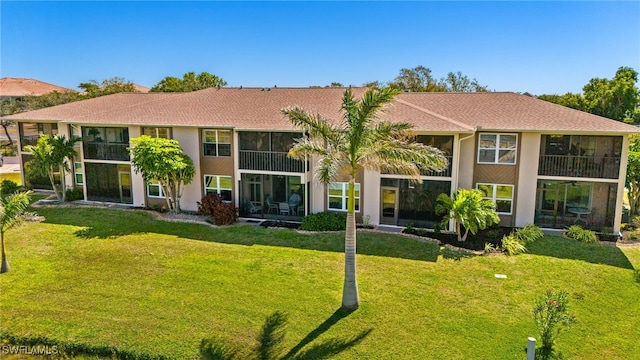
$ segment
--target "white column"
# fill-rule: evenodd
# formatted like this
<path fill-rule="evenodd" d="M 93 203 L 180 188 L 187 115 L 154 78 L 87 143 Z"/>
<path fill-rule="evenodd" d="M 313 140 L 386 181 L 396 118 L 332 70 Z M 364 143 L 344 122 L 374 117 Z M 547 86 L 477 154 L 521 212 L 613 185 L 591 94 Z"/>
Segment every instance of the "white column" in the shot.
<path fill-rule="evenodd" d="M 524 227 L 525 225 L 534 223 L 535 217 L 535 213 L 538 169 L 541 139 L 541 133 L 522 133 L 520 145 L 519 168 L 516 199 L 516 212 L 515 227 Z"/>
<path fill-rule="evenodd" d="M 361 195 L 361 202 L 363 199 L 364 206 L 361 210 L 364 216 L 368 215 L 370 218 L 370 225 L 379 225 L 380 217 L 380 174 L 378 171 L 364 170 L 363 192 Z"/>
<path fill-rule="evenodd" d="M 175 127 L 172 129 L 173 135 L 173 139 L 177 140 L 182 148 L 185 154 L 189 156 L 193 161 L 195 172 L 192 182 L 184 187 L 184 191 L 180 203 L 182 210 L 191 211 L 198 211 L 197 202 L 201 200 L 202 196 L 203 183 L 202 175 L 200 169 L 200 147 L 198 129 L 190 127 Z"/>
<path fill-rule="evenodd" d="M 136 207 L 145 207 L 145 185 L 141 173 L 135 171 L 133 166 L 131 166 L 131 181 L 133 205 Z M 138 126 L 132 126 L 128 128 L 130 138 L 135 138 L 141 136 L 141 128 Z"/>
<path fill-rule="evenodd" d="M 622 208 L 624 195 L 626 174 L 626 166 L 628 159 L 629 135 L 624 135 L 623 139 L 621 157 L 619 173 L 618 182 L 617 194 L 615 206 L 615 213 L 614 218 L 613 231 L 616 233 L 620 231 L 621 224 L 622 218 Z"/>

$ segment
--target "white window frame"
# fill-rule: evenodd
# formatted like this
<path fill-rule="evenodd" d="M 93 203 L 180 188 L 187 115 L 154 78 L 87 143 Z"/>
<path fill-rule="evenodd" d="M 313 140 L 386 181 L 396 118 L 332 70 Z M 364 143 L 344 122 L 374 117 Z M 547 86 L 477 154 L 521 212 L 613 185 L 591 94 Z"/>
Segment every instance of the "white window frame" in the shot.
<path fill-rule="evenodd" d="M 210 192 L 214 192 L 220 196 L 222 191 L 225 190 L 232 192 L 232 188 L 221 187 L 221 178 L 228 178 L 233 185 L 232 176 L 216 175 L 209 175 L 205 174 L 203 178 L 204 182 L 203 181 L 204 187 L 204 193 L 205 195 Z M 208 178 L 215 178 L 215 187 L 211 186 L 207 186 L 208 182 Z M 223 200 L 225 202 L 231 202 L 227 201 Z"/>
<path fill-rule="evenodd" d="M 486 164 L 509 165 L 516 165 L 517 161 L 518 139 L 518 134 L 514 133 L 480 133 L 478 139 L 478 143 L 477 164 Z M 501 148 L 501 136 L 515 136 L 515 148 Z M 482 147 L 482 135 L 492 135 L 496 136 L 496 142 L 495 147 Z M 500 162 L 500 151 L 503 150 L 514 151 L 513 162 Z M 494 157 L 494 161 L 481 161 L 481 150 L 492 150 L 495 152 Z"/>
<path fill-rule="evenodd" d="M 162 188 L 159 182 L 148 182 L 147 185 L 147 196 L 150 198 L 166 198 Z M 150 187 L 157 187 L 159 195 L 158 196 L 154 195 L 151 195 Z"/>
<path fill-rule="evenodd" d="M 480 185 L 487 186 L 492 186 L 492 193 L 491 197 L 483 197 L 484 199 L 491 200 L 497 206 L 497 200 L 504 201 L 510 201 L 510 208 L 509 212 L 499 212 L 496 206 L 496 212 L 501 215 L 512 215 L 513 211 L 513 198 L 515 190 L 514 185 L 510 184 L 504 184 L 482 183 L 477 183 L 475 188 L 479 190 Z M 511 198 L 497 198 L 497 186 L 506 186 L 511 188 Z"/>
<path fill-rule="evenodd" d="M 74 181 L 76 185 L 84 185 L 84 176 L 83 167 L 81 162 L 74 162 Z M 82 180 L 78 182 L 78 176 L 80 176 Z"/>
<path fill-rule="evenodd" d="M 233 133 L 231 130 L 223 129 L 202 129 L 203 156 L 210 157 L 230 157 L 234 151 L 231 147 L 231 142 L 233 137 Z M 204 155 L 204 144 L 215 144 L 215 155 Z M 230 155 L 220 155 L 219 144 L 229 145 L 230 149 Z M 219 133 L 222 132 L 229 132 L 229 142 L 220 142 L 220 138 Z M 211 137 L 212 136 L 211 132 L 215 134 L 215 142 L 206 141 L 207 136 Z"/>
<path fill-rule="evenodd" d="M 170 139 L 171 137 L 171 128 L 167 127 L 154 127 L 144 126 L 146 127 L 142 127 L 141 132 L 144 133 L 144 129 L 149 129 L 153 130 L 154 134 L 143 134 L 150 136 L 154 138 L 161 138 Z M 161 129 L 166 129 L 167 131 L 167 135 L 166 137 L 162 136 L 163 137 L 160 136 L 159 131 Z"/>
<path fill-rule="evenodd" d="M 328 210 L 335 211 L 347 212 L 348 210 L 347 204 L 348 198 L 348 192 L 349 182 L 332 182 L 327 185 L 327 206 Z M 331 207 L 331 198 L 338 198 L 341 200 L 342 208 L 335 208 Z M 356 205 L 355 213 L 360 213 L 360 196 L 355 196 L 354 200 Z M 341 190 L 341 195 L 337 196 L 333 195 L 330 195 L 330 190 L 332 186 L 336 186 L 335 190 Z M 355 183 L 356 193 L 359 194 L 361 190 L 360 183 Z"/>

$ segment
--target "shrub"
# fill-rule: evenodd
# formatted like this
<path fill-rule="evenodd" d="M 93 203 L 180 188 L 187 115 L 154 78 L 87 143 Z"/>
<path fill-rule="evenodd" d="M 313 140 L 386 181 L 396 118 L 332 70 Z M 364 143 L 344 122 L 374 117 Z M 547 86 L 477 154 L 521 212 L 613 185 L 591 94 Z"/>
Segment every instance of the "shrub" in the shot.
<path fill-rule="evenodd" d="M 0 184 L 0 194 L 3 196 L 10 195 L 16 193 L 20 188 L 20 187 L 17 183 L 13 181 L 8 179 L 4 179 Z"/>
<path fill-rule="evenodd" d="M 496 251 L 496 247 L 493 244 L 486 242 L 484 246 L 484 252 L 487 253 L 491 253 Z"/>
<path fill-rule="evenodd" d="M 578 225 L 571 225 L 565 233 L 566 237 L 585 243 L 593 243 L 598 241 L 598 238 L 595 232 L 590 230 L 584 229 Z"/>
<path fill-rule="evenodd" d="M 214 209 L 213 218 L 216 225 L 230 225 L 236 223 L 238 218 L 238 209 L 231 203 L 226 203 L 220 202 Z"/>
<path fill-rule="evenodd" d="M 206 195 L 202 198 L 200 202 L 197 202 L 198 208 L 198 212 L 203 215 L 212 216 L 214 212 L 215 207 L 222 202 L 221 198 L 215 193 L 211 193 Z"/>
<path fill-rule="evenodd" d="M 526 251 L 526 248 L 520 239 L 516 235 L 512 233 L 503 237 L 502 242 L 502 249 L 509 255 L 516 255 Z"/>
<path fill-rule="evenodd" d="M 74 188 L 68 188 L 66 191 L 66 200 L 70 202 L 70 201 L 83 200 L 84 198 L 84 194 L 82 189 L 76 187 Z"/>
<path fill-rule="evenodd" d="M 547 290 L 545 295 L 536 300 L 533 312 L 535 322 L 540 332 L 540 337 L 543 349 L 551 350 L 553 346 L 556 338 L 563 328 L 568 328 L 577 321 L 575 315 L 570 315 L 568 309 L 568 293 L 562 290 L 560 291 Z"/>
<path fill-rule="evenodd" d="M 322 212 L 320 213 L 310 214 L 304 217 L 301 224 L 300 229 L 310 231 L 342 231 L 346 230 L 346 216 L 342 214 L 333 212 Z"/>
<path fill-rule="evenodd" d="M 524 227 L 516 230 L 516 236 L 525 244 L 529 244 L 539 240 L 545 236 L 541 229 L 537 225 L 529 224 Z"/>

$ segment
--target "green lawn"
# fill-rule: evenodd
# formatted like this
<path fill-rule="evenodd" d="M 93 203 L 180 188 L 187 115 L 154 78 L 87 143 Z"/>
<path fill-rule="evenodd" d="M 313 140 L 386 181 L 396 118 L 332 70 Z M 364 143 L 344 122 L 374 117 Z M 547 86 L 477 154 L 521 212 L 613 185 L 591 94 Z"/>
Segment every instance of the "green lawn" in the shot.
<path fill-rule="evenodd" d="M 196 356 L 201 339 L 215 335 L 222 341 L 243 348 L 255 347 L 255 337 L 267 317 L 276 311 L 286 312 L 289 320 L 282 354 L 310 359 L 340 351 L 336 359 L 524 359 L 527 336 L 538 336 L 532 318 L 533 300 L 549 288 L 566 289 L 571 295 L 570 309 L 578 315 L 578 325 L 560 336 L 557 348 L 566 359 L 640 359 L 640 284 L 634 281 L 633 268 L 640 268 L 640 250 L 583 244 L 552 236 L 530 246 L 530 252 L 516 257 L 496 256 L 472 256 L 440 249 L 437 245 L 395 235 L 365 232 L 358 235 L 358 268 L 361 308 L 350 314 L 336 312 L 340 304 L 343 275 L 343 235 L 338 233 L 306 235 L 287 230 L 276 230 L 244 225 L 222 228 L 158 221 L 142 212 L 101 209 L 46 209 L 36 210 L 48 220 L 27 225 L 6 234 L 11 271 L 0 276 L 0 302 L 1 330 L 16 335 L 45 336 L 51 339 L 167 355 L 182 359 Z M 496 279 L 494 274 L 506 274 L 508 279 Z"/>

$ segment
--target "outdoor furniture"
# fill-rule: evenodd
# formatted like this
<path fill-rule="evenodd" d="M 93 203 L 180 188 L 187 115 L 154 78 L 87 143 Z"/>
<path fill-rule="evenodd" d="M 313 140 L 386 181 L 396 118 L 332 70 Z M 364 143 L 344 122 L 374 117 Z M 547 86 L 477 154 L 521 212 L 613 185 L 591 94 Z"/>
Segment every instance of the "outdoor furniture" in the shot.
<path fill-rule="evenodd" d="M 272 202 L 270 196 L 266 196 L 266 201 L 268 208 L 267 212 L 270 213 L 271 213 L 272 210 L 275 210 L 275 214 L 279 212 L 279 208 L 278 204 Z"/>
<path fill-rule="evenodd" d="M 292 215 L 297 215 L 297 212 L 298 204 L 291 203 L 287 204 L 289 205 L 290 211 Z"/>
<path fill-rule="evenodd" d="M 590 215 L 592 211 L 588 209 L 584 208 L 578 208 L 572 207 L 568 209 L 569 212 L 574 214 L 578 217 L 574 220 L 574 224 L 578 222 L 578 221 L 582 221 L 585 225 L 588 225 L 588 219 L 584 218 L 582 218 L 582 215 Z"/>
<path fill-rule="evenodd" d="M 253 202 L 249 201 L 248 204 L 248 209 L 249 213 L 254 214 L 259 212 L 262 210 L 262 206 Z"/>
<path fill-rule="evenodd" d="M 285 202 L 282 202 L 278 204 L 279 206 L 279 211 L 280 215 L 290 215 L 290 209 L 289 204 Z"/>

